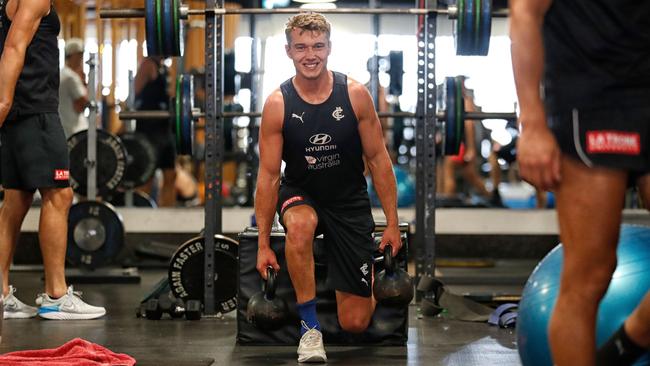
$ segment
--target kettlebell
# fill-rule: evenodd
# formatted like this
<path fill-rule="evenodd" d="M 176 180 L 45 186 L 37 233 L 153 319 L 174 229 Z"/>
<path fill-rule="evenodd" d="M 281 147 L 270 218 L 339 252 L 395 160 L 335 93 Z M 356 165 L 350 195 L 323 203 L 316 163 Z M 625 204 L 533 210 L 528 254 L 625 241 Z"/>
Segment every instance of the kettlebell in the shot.
<path fill-rule="evenodd" d="M 384 249 L 384 269 L 378 275 L 374 282 L 373 289 L 373 293 L 377 301 L 384 305 L 398 307 L 407 306 L 413 298 L 414 294 L 412 279 L 406 271 L 396 265 L 395 261 L 392 255 L 392 246 L 386 245 Z"/>
<path fill-rule="evenodd" d="M 286 302 L 275 294 L 277 285 L 277 275 L 272 267 L 267 267 L 267 279 L 264 283 L 263 290 L 255 294 L 249 299 L 247 307 L 247 320 L 261 330 L 268 331 L 272 331 L 280 329 L 286 322 L 288 314 L 288 307 Z"/>

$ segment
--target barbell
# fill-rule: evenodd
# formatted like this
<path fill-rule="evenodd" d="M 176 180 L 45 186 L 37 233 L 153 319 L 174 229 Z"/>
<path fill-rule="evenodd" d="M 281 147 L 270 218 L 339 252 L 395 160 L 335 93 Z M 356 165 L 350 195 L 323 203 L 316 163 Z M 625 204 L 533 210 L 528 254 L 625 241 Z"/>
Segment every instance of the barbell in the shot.
<path fill-rule="evenodd" d="M 182 74 L 177 77 L 176 84 L 176 97 L 171 99 L 169 110 L 147 111 L 123 111 L 119 113 L 119 119 L 124 120 L 136 119 L 141 120 L 157 120 L 171 118 L 176 135 L 177 150 L 179 154 L 191 155 L 194 143 L 195 120 L 206 115 L 198 109 L 194 108 L 193 98 L 192 75 Z M 443 99 L 446 107 L 436 113 L 436 118 L 440 123 L 439 127 L 443 131 L 442 136 L 443 151 L 444 155 L 455 155 L 459 152 L 461 143 L 464 138 L 464 120 L 502 119 L 511 120 L 518 118 L 514 112 L 492 112 L 466 111 L 462 86 L 464 81 L 461 76 L 445 78 Z M 261 116 L 261 112 L 223 112 L 218 116 L 225 118 L 245 117 L 256 118 Z M 415 113 L 406 112 L 379 112 L 378 117 L 418 118 Z"/>
<path fill-rule="evenodd" d="M 180 19 L 187 19 L 189 15 L 279 14 L 289 14 L 307 12 L 300 8 L 283 8 L 275 9 L 253 8 L 216 8 L 192 9 L 178 0 L 145 0 L 145 8 L 121 9 L 100 9 L 100 18 L 145 18 L 145 27 L 148 55 L 173 56 L 180 56 L 182 51 L 182 29 Z M 484 56 L 488 53 L 491 31 L 492 17 L 508 17 L 507 10 L 492 11 L 492 0 L 456 0 L 456 3 L 444 8 L 423 9 L 419 8 L 350 8 L 318 9 L 319 13 L 350 14 L 401 14 L 410 15 L 447 14 L 450 19 L 454 20 L 454 32 L 457 55 L 469 55 Z"/>

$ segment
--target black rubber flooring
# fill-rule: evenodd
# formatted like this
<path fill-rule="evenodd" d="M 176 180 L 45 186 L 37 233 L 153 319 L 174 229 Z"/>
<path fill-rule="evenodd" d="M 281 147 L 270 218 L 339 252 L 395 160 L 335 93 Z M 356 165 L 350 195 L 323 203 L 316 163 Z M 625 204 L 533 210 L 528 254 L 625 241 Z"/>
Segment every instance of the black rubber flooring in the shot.
<path fill-rule="evenodd" d="M 137 365 L 180 366 L 225 365 L 296 365 L 296 347 L 258 347 L 240 346 L 235 343 L 236 327 L 235 312 L 231 313 L 222 318 L 204 318 L 199 321 L 187 321 L 182 319 L 153 321 L 135 318 L 135 309 L 141 298 L 164 273 L 159 270 L 140 270 L 141 282 L 137 284 L 92 284 L 76 285 L 74 289 L 83 291 L 83 297 L 91 304 L 104 305 L 107 309 L 107 315 L 100 320 L 80 321 L 48 321 L 40 319 L 6 320 L 3 324 L 0 353 L 22 350 L 57 347 L 74 338 L 81 338 L 101 345 L 115 352 L 129 354 L 137 360 Z M 461 366 L 480 365 L 521 365 L 516 350 L 514 330 L 500 329 L 481 323 L 472 323 L 448 320 L 440 317 L 432 318 L 419 316 L 417 307 L 411 306 L 410 313 L 408 345 L 404 347 L 326 347 L 330 365 L 457 365 Z M 18 290 L 17 297 L 28 303 L 33 303 L 36 294 L 42 291 L 41 273 L 28 271 L 11 272 L 11 282 Z"/>

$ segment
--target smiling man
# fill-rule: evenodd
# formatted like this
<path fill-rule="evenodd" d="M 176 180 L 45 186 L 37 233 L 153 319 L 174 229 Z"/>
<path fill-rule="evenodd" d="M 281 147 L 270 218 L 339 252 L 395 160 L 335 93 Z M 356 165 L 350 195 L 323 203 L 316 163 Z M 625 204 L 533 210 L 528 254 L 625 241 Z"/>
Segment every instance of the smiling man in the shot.
<path fill-rule="evenodd" d="M 267 266 L 280 270 L 275 254 L 270 247 L 271 224 L 276 210 L 286 231 L 285 254 L 289 273 L 296 295 L 302 335 L 298 349 L 298 362 L 325 362 L 326 358 L 316 310 L 313 240 L 315 235 L 323 234 L 328 253 L 328 285 L 336 291 L 339 324 L 344 331 L 362 333 L 369 325 L 376 304 L 372 296 L 372 266 L 375 247 L 372 237 L 374 226 L 364 174 L 364 158 L 367 163 L 388 223 L 379 250 L 390 244 L 395 255 L 401 246 L 396 207 L 396 186 L 390 158 L 383 142 L 382 129 L 371 98 L 365 86 L 339 73 L 328 70 L 327 63 L 331 51 L 330 25 L 321 14 L 303 13 L 290 18 L 285 30 L 287 39 L 286 54 L 293 62 L 297 74 L 285 82 L 268 97 L 263 110 L 260 134 L 260 164 L 256 190 L 255 209 L 259 229 L 257 269 L 265 279 Z M 286 163 L 283 177 L 280 170 L 282 160 Z"/>

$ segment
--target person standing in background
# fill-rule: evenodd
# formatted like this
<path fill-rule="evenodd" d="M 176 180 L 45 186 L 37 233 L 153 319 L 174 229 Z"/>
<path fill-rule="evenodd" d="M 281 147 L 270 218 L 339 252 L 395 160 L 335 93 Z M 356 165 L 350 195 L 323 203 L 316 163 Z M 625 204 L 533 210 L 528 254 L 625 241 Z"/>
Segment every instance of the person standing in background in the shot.
<path fill-rule="evenodd" d="M 84 48 L 83 41 L 78 38 L 72 38 L 66 41 L 64 52 L 65 52 L 65 64 L 60 73 L 59 98 L 59 112 L 66 138 L 68 138 L 73 134 L 88 127 L 88 122 L 83 113 L 89 101 L 87 88 L 85 82 L 85 76 L 83 70 L 83 58 Z"/>

